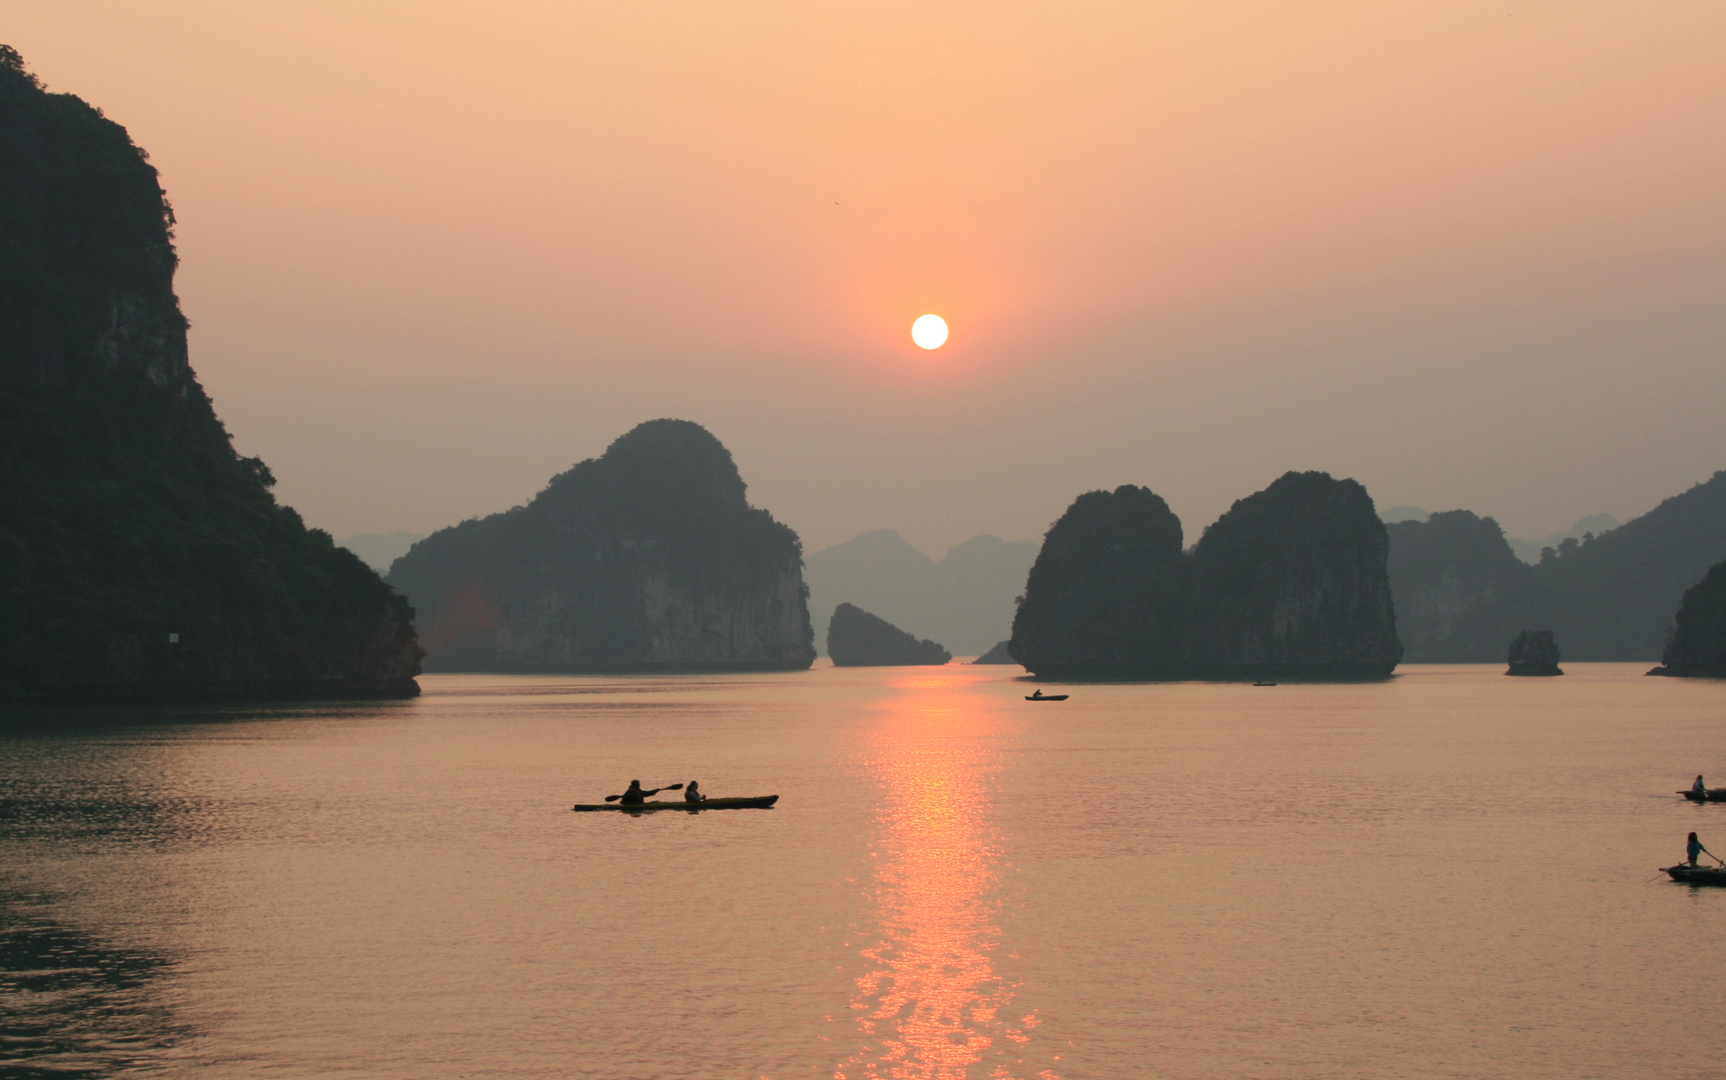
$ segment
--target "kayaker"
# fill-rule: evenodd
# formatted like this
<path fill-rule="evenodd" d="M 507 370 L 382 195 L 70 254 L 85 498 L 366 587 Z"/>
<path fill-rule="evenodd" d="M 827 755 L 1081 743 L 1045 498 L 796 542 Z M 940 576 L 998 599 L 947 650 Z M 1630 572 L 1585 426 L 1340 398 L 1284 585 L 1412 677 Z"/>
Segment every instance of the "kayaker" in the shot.
<path fill-rule="evenodd" d="M 1039 688 L 1031 695 L 1032 699 L 1039 699 L 1043 697 L 1043 693 Z"/>
<path fill-rule="evenodd" d="M 1697 858 L 1700 853 L 1705 853 L 1719 861 L 1721 861 L 1704 847 L 1699 840 L 1696 832 L 1690 832 L 1688 836 L 1687 847 L 1688 864 L 1693 867 L 1697 865 Z"/>
<path fill-rule="evenodd" d="M 1698 775 L 1692 787 L 1692 792 L 1699 794 L 1706 794 L 1707 789 L 1702 775 Z"/>
<path fill-rule="evenodd" d="M 664 788 L 647 790 L 642 789 L 639 780 L 632 780 L 627 790 L 619 799 L 621 805 L 636 805 L 644 803 L 647 796 L 655 795 L 664 790 Z"/>
<path fill-rule="evenodd" d="M 685 800 L 692 803 L 705 801 L 705 796 L 698 791 L 698 781 L 691 781 L 686 785 L 685 792 Z"/>

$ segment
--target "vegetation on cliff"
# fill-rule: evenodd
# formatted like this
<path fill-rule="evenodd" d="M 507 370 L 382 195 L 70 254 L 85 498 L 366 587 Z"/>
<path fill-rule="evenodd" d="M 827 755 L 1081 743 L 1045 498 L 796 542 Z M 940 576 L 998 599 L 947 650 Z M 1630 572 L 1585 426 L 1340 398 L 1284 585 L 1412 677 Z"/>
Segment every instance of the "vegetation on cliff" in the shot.
<path fill-rule="evenodd" d="M 836 608 L 830 621 L 827 636 L 827 650 L 835 666 L 943 665 L 951 660 L 951 654 L 938 643 L 926 639 L 920 640 L 883 619 L 848 603 L 841 603 Z"/>
<path fill-rule="evenodd" d="M 0 45 L 0 700 L 411 695 L 419 660 L 408 605 L 360 561 L 272 498 L 270 473 L 260 460 L 239 457 L 187 362 L 185 321 L 174 293 L 173 216 L 154 169 L 123 128 L 73 95 L 47 93 L 11 49 Z"/>
<path fill-rule="evenodd" d="M 1675 618 L 1675 626 L 1665 645 L 1661 666 L 1649 674 L 1695 677 L 1726 678 L 1726 561 L 1712 566 L 1701 580 L 1685 591 Z"/>
<path fill-rule="evenodd" d="M 554 671 L 807 668 L 815 656 L 801 571 L 801 545 L 795 532 L 747 502 L 745 485 L 727 449 L 699 424 L 665 419 L 645 422 L 615 441 L 600 458 L 583 461 L 554 479 L 527 505 L 442 530 L 416 544 L 392 566 L 389 580 L 415 603 L 432 670 Z"/>
<path fill-rule="evenodd" d="M 1162 499 L 1145 489 L 1129 486 L 1082 495 L 1050 531 L 1031 573 L 1009 648 L 1013 657 L 1037 674 L 1082 677 L 1194 677 L 1373 678 L 1388 675 L 1400 658 L 1385 564 L 1389 540 L 1362 486 L 1320 473 L 1288 473 L 1265 490 L 1238 502 L 1186 554 L 1181 551 L 1181 525 Z"/>

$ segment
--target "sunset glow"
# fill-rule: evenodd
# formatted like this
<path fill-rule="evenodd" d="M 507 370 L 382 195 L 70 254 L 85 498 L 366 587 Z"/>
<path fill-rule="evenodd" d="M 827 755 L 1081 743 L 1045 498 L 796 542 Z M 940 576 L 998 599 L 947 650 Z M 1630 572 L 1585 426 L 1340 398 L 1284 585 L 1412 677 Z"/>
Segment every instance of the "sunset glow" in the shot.
<path fill-rule="evenodd" d="M 945 321 L 939 315 L 927 314 L 917 319 L 913 324 L 911 332 L 914 342 L 920 347 L 926 350 L 939 349 L 948 339 L 949 329 Z"/>
<path fill-rule="evenodd" d="M 995 892 L 1001 875 L 999 845 L 990 819 L 993 797 L 988 777 L 998 765 L 988 754 L 974 751 L 1001 725 L 986 697 L 970 691 L 964 668 L 909 669 L 893 683 L 898 695 L 881 710 L 872 742 L 877 780 L 888 792 L 875 843 L 876 877 L 873 886 L 880 937 L 861 950 L 867 969 L 856 979 L 852 1005 L 861 1042 L 859 1051 L 834 1073 L 836 1080 L 945 1080 L 977 1075 L 992 1061 L 995 1075 L 1023 1050 L 1040 1018 L 1013 1009 L 1017 984 L 996 968 L 1003 938 Z"/>
<path fill-rule="evenodd" d="M 644 416 L 686 416 L 706 424 L 734 450 L 756 496 L 815 550 L 889 523 L 940 548 L 981 532 L 1033 538 L 1085 487 L 1150 481 L 1196 529 L 1294 464 L 1357 477 L 1387 503 L 1475 507 L 1516 535 L 1539 536 L 1603 509 L 1625 517 L 1709 474 L 1722 462 L 1719 271 L 1726 177 L 1726 7 L 1542 1 L 1523 5 L 1214 4 L 717 7 L 689 2 L 595 8 L 535 2 L 103 5 L 28 0 L 7 7 L 7 38 L 49 87 L 96 103 L 147 150 L 177 213 L 178 292 L 192 327 L 192 362 L 242 451 L 268 461 L 283 501 L 332 534 L 427 530 L 510 506 Z M 937 306 L 959 339 L 905 349 L 909 322 Z M 877 483 L 880 432 L 895 433 L 894 485 Z M 1193 467 L 1146 476 L 1143 465 L 1177 456 Z M 1030 473 L 985 465 L 1036 460 Z"/>

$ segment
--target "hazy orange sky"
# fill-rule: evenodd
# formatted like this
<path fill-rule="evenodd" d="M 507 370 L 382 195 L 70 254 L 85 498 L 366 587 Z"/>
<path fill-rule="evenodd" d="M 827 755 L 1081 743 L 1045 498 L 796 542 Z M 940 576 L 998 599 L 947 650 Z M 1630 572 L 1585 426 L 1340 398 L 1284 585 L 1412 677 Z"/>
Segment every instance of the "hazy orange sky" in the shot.
<path fill-rule="evenodd" d="M 1627 519 L 1726 465 L 1726 8 L 1717 0 L 1640 3 L 984 3 L 152 2 L 12 1 L 0 31 L 48 86 L 97 104 L 151 153 L 179 216 L 180 297 L 192 324 L 192 360 L 241 450 L 272 465 L 280 497 L 331 533 L 432 529 L 516 504 L 641 420 L 669 415 L 703 422 L 733 450 L 755 500 L 801 532 L 810 550 L 890 526 L 934 554 L 978 532 L 1035 539 L 1081 490 L 1142 482 L 1168 498 L 1193 537 L 1231 502 L 1295 467 L 1360 478 L 1382 506 L 1469 507 L 1534 538 L 1601 510 Z M 915 348 L 908 328 L 925 311 L 948 318 L 952 341 L 934 353 Z"/>

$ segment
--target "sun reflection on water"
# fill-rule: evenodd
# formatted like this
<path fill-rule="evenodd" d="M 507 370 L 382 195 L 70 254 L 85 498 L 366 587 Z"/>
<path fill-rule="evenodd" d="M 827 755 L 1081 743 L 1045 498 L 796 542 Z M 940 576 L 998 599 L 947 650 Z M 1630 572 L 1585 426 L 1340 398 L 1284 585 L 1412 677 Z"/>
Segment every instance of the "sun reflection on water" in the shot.
<path fill-rule="evenodd" d="M 1010 1009 L 1019 986 L 996 970 L 1001 949 L 1001 852 L 993 827 L 991 774 L 998 766 L 990 741 L 996 722 L 986 700 L 933 672 L 910 674 L 893 685 L 898 694 L 884 707 L 872 746 L 871 770 L 886 793 L 874 847 L 873 908 L 877 925 L 868 927 L 861 955 L 868 969 L 856 980 L 851 1002 L 863 1048 L 834 1072 L 836 1080 L 967 1080 L 972 1077 L 1019 1077 L 1018 1057 L 1038 1022 L 1035 1014 L 1013 1016 Z M 1038 1080 L 1054 1080 L 1054 1073 L 1042 1071 Z"/>

